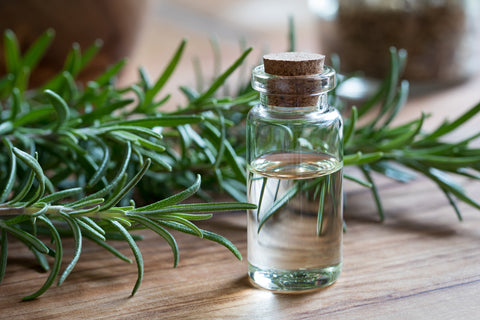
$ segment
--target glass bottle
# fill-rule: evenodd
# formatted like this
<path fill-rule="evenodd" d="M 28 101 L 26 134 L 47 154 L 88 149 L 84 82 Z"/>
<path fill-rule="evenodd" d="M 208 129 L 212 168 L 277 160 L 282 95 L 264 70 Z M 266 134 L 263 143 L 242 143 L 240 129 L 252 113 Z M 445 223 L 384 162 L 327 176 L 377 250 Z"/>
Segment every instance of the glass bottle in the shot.
<path fill-rule="evenodd" d="M 264 56 L 264 63 L 253 70 L 252 84 L 254 89 L 260 92 L 260 103 L 251 109 L 247 119 L 247 162 L 248 172 L 247 193 L 248 201 L 257 205 L 257 209 L 248 211 L 248 274 L 253 284 L 262 288 L 282 292 L 310 290 L 332 284 L 339 276 L 342 264 L 342 234 L 343 230 L 342 203 L 342 169 L 343 165 L 342 120 L 338 111 L 327 103 L 327 92 L 335 88 L 335 70 L 323 64 L 324 55 L 288 52 Z"/>

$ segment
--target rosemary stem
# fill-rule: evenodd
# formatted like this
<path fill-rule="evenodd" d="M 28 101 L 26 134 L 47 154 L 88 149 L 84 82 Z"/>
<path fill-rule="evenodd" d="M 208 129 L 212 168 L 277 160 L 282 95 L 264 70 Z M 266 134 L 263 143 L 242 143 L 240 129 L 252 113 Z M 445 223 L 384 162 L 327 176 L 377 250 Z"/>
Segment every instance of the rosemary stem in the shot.
<path fill-rule="evenodd" d="M 0 217 L 4 217 L 15 216 L 23 214 L 26 214 L 26 208 L 22 207 L 3 207 L 1 208 L 0 209 Z"/>

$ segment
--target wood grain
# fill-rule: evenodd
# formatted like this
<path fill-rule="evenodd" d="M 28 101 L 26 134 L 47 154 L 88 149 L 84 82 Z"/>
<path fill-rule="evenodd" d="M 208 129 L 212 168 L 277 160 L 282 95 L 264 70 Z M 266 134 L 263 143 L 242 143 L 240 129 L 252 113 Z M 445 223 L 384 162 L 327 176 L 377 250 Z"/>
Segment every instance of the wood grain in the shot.
<path fill-rule="evenodd" d="M 465 221 L 460 223 L 447 203 L 427 181 L 423 180 L 408 184 L 408 188 L 384 179 L 381 183 L 381 191 L 386 200 L 387 218 L 384 223 L 378 223 L 372 203 L 364 200 L 371 195 L 364 189 L 349 190 L 348 205 L 345 215 L 348 226 L 344 239 L 344 269 L 337 283 L 330 287 L 313 293 L 301 295 L 280 295 L 253 288 L 246 278 L 246 261 L 237 261 L 226 249 L 218 245 L 181 234 L 177 234 L 181 255 L 180 265 L 173 270 L 171 253 L 168 245 L 153 234 L 145 233 L 146 239 L 139 244 L 143 253 L 146 267 L 144 281 L 135 297 L 129 297 L 136 275 L 135 266 L 123 263 L 91 243 L 86 243 L 83 254 L 75 270 L 62 286 L 53 288 L 35 301 L 19 302 L 20 298 L 41 285 L 47 275 L 37 272 L 33 257 L 17 242 L 13 241 L 9 254 L 9 264 L 4 282 L 0 288 L 0 319 L 45 319 L 73 317 L 80 319 L 104 318 L 127 319 L 133 318 L 228 319 L 317 319 L 323 316 L 338 319 L 383 319 L 388 318 L 411 319 L 474 319 L 479 312 L 480 274 L 478 245 L 480 238 L 480 214 L 467 206 L 463 208 Z M 229 237 L 246 255 L 246 219 L 243 213 L 220 214 L 201 226 Z M 73 246 L 67 239 L 66 258 L 72 255 Z M 120 242 L 117 247 L 130 256 L 126 245 Z"/>
<path fill-rule="evenodd" d="M 169 246 L 155 234 L 144 232 L 145 240 L 139 243 L 145 261 L 145 274 L 142 286 L 134 297 L 129 297 L 136 278 L 136 267 L 119 260 L 91 242 L 85 241 L 82 255 L 75 269 L 62 286 L 53 287 L 38 299 L 28 302 L 20 302 L 20 298 L 38 289 L 46 279 L 47 274 L 40 273 L 33 257 L 23 245 L 10 237 L 7 272 L 0 289 L 0 319 L 363 319 L 478 319 L 480 312 L 480 212 L 465 205 L 460 205 L 465 219 L 460 223 L 442 193 L 430 182 L 422 178 L 406 185 L 377 177 L 386 212 L 386 222 L 379 223 L 369 190 L 346 183 L 347 205 L 345 216 L 348 228 L 344 238 L 344 268 L 337 283 L 328 288 L 308 294 L 294 295 L 280 295 L 253 288 L 248 281 L 246 261 L 239 261 L 227 250 L 220 245 L 186 235 L 175 233 L 180 249 L 180 262 L 177 268 L 172 268 L 173 260 Z M 462 85 L 427 96 L 412 98 L 399 120 L 403 122 L 419 115 L 420 111 L 432 112 L 436 115 L 427 121 L 426 128 L 433 127 L 447 117 L 453 117 L 480 100 L 480 77 Z M 219 214 L 199 226 L 226 236 L 246 255 L 246 217 L 244 213 Z M 146 42 L 134 60 L 153 70 L 162 70 L 165 60 L 154 49 L 158 42 Z M 165 28 L 172 31 L 163 41 L 163 47 L 172 49 L 159 53 L 167 56 L 171 52 L 180 38 L 178 29 Z M 480 199 L 479 185 L 466 180 L 462 183 L 474 199 Z M 66 238 L 64 268 L 73 254 L 73 242 Z M 478 130 L 478 120 L 464 127 L 455 137 L 466 135 L 473 129 Z M 183 77 L 191 77 L 190 68 L 181 67 L 172 83 Z M 133 259 L 126 243 L 116 243 L 116 247 Z M 197 53 L 202 57 L 207 57 L 208 46 L 199 48 Z M 157 32 L 149 30 L 143 40 L 156 36 Z M 194 45 L 200 41 L 198 36 L 193 38 Z"/>

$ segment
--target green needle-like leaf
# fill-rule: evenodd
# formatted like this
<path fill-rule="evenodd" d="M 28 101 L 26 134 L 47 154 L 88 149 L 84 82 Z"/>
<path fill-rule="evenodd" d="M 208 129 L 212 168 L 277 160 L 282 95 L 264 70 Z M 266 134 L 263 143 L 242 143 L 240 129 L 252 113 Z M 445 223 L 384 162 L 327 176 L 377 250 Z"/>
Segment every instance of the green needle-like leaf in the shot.
<path fill-rule="evenodd" d="M 323 227 L 324 213 L 325 198 L 327 186 L 324 178 L 321 183 L 320 190 L 319 206 L 318 210 L 317 221 L 317 228 L 316 230 L 317 236 L 320 236 L 322 232 Z"/>
<path fill-rule="evenodd" d="M 95 137 L 95 138 L 91 139 L 93 140 L 102 148 L 103 154 L 103 158 L 101 163 L 97 170 L 92 176 L 89 181 L 87 185 L 88 188 L 91 188 L 97 184 L 105 175 L 108 168 L 108 165 L 110 161 L 110 149 L 104 141 Z"/>
<path fill-rule="evenodd" d="M 92 236 L 89 238 L 95 238 L 99 240 L 100 241 L 104 241 L 106 240 L 105 233 L 102 229 L 98 230 L 98 228 L 94 226 L 90 223 L 84 220 L 80 219 L 79 219 L 75 221 L 78 225 L 78 226 L 87 231 Z"/>
<path fill-rule="evenodd" d="M 225 153 L 225 157 L 228 163 L 235 173 L 237 179 L 246 185 L 246 175 L 245 170 L 240 163 L 237 155 L 234 149 L 230 143 L 227 140 L 223 141 Z M 209 123 L 205 123 L 206 133 L 219 147 L 221 140 L 221 134 L 214 126 Z"/>
<path fill-rule="evenodd" d="M 38 219 L 45 223 L 50 231 L 55 245 L 55 258 L 52 269 L 46 281 L 40 289 L 34 293 L 30 295 L 23 297 L 22 300 L 26 301 L 31 300 L 36 298 L 42 294 L 52 285 L 60 270 L 63 255 L 61 238 L 57 230 L 50 220 L 42 216 L 39 216 Z"/>
<path fill-rule="evenodd" d="M 102 235 L 104 235 L 106 234 L 105 230 L 100 227 L 95 221 L 87 216 L 80 216 L 78 219 L 88 225 L 97 232 Z M 78 221 L 77 222 L 78 224 Z"/>
<path fill-rule="evenodd" d="M 118 258 L 128 263 L 133 263 L 133 261 L 124 255 L 116 249 L 108 244 L 104 241 L 98 239 L 87 234 L 83 235 L 88 239 L 97 244 L 111 253 Z"/>
<path fill-rule="evenodd" d="M 118 183 L 123 177 L 127 169 L 130 159 L 132 151 L 131 145 L 128 140 L 126 144 L 126 149 L 124 153 L 124 158 L 119 170 L 117 174 L 110 184 L 93 194 L 91 194 L 76 202 L 72 203 L 74 206 L 84 202 L 102 197 L 110 192 Z"/>
<path fill-rule="evenodd" d="M 101 204 L 105 201 L 104 200 L 103 198 L 96 198 L 92 199 L 82 199 L 76 202 L 67 205 L 71 208 L 74 209 L 100 204 Z M 84 209 L 86 210 L 90 210 L 93 208 L 87 208 L 89 209 Z"/>
<path fill-rule="evenodd" d="M 185 226 L 186 227 L 191 229 L 197 237 L 203 238 L 203 235 L 201 230 L 194 224 L 188 220 L 182 217 L 175 214 L 164 214 L 159 217 L 162 221 L 174 221 Z"/>
<path fill-rule="evenodd" d="M 374 162 L 380 159 L 384 156 L 384 152 L 378 152 L 366 154 L 364 154 L 360 151 L 355 154 L 344 156 L 343 161 L 345 166 L 352 165 L 360 165 L 369 163 Z"/>
<path fill-rule="evenodd" d="M 259 201 L 257 207 L 257 219 L 259 219 L 261 212 L 262 204 L 264 196 L 267 180 L 266 176 L 265 178 L 264 176 L 262 179 L 262 184 L 260 193 L 259 197 Z M 276 195 L 278 193 L 278 189 L 277 191 Z"/>
<path fill-rule="evenodd" d="M 358 117 L 358 112 L 356 107 L 354 105 L 351 110 L 351 114 L 349 120 L 348 125 L 345 129 L 343 138 L 344 138 L 343 144 L 346 145 L 348 144 L 354 132 L 356 125 L 356 124 Z"/>
<path fill-rule="evenodd" d="M 288 23 L 288 36 L 289 42 L 288 51 L 292 52 L 296 51 L 296 46 L 297 48 L 296 42 L 296 38 L 295 25 L 293 16 L 289 16 Z"/>
<path fill-rule="evenodd" d="M 147 227 L 155 232 L 167 241 L 171 248 L 174 256 L 174 262 L 173 266 L 176 267 L 179 261 L 179 250 L 176 241 L 172 235 L 165 229 L 154 221 L 143 216 L 135 214 L 130 214 L 129 217 L 135 221 Z"/>
<path fill-rule="evenodd" d="M 240 210 L 244 210 L 255 209 L 256 205 L 248 203 L 240 203 L 234 202 L 228 203 L 226 202 L 222 203 L 205 203 L 189 204 L 173 205 L 168 207 L 152 210 L 141 210 L 142 214 L 147 215 L 155 215 L 168 214 L 180 212 L 184 213 L 191 212 L 219 211 Z"/>
<path fill-rule="evenodd" d="M 223 85 L 226 79 L 241 65 L 248 55 L 253 49 L 254 48 L 248 48 L 226 71 L 217 78 L 207 90 L 194 101 L 195 105 L 200 103 L 206 99 L 211 97 L 218 89 L 219 87 Z"/>
<path fill-rule="evenodd" d="M 9 154 L 10 160 L 9 175 L 7 181 L 1 194 L 0 195 L 0 203 L 2 203 L 7 199 L 11 192 L 13 188 L 15 182 L 16 176 L 16 158 L 13 152 L 13 147 L 10 141 L 5 139 L 3 139 L 4 144 L 7 146 Z"/>
<path fill-rule="evenodd" d="M 71 74 L 75 76 L 76 75 L 78 74 L 81 68 L 81 56 L 80 47 L 78 43 L 74 43 L 72 44 L 72 48 L 71 50 L 67 56 L 64 67 L 64 70 Z"/>
<path fill-rule="evenodd" d="M 27 232 L 14 227 L 11 227 L 7 225 L 1 220 L 0 221 L 0 227 L 4 229 L 29 246 L 31 246 L 38 250 L 40 252 L 44 254 L 48 254 L 49 250 L 47 246 L 42 242 L 38 239 L 29 233 Z"/>
<path fill-rule="evenodd" d="M 214 164 L 214 170 L 218 170 L 220 164 L 222 160 L 225 149 L 226 139 L 225 119 L 221 111 L 217 111 L 219 115 L 220 123 L 220 134 L 219 145 L 217 154 L 217 158 Z"/>
<path fill-rule="evenodd" d="M 39 200 L 39 201 L 47 203 L 53 203 L 60 200 L 77 195 L 81 194 L 83 191 L 83 189 L 79 187 L 75 187 L 77 188 L 73 188 L 60 191 L 54 193 L 44 197 Z"/>
<path fill-rule="evenodd" d="M 124 99 L 107 104 L 103 105 L 103 106 L 81 116 L 82 123 L 91 123 L 95 121 L 97 121 L 103 117 L 109 117 L 114 111 L 119 110 L 131 104 L 135 100 L 131 99 Z"/>
<path fill-rule="evenodd" d="M 421 130 L 425 117 L 425 116 L 422 112 L 422 117 L 418 120 L 416 126 L 411 129 L 400 135 L 399 135 L 395 138 L 382 143 L 378 146 L 379 149 L 385 151 L 396 148 L 402 147 L 411 143 Z"/>
<path fill-rule="evenodd" d="M 372 185 L 371 190 L 377 207 L 377 211 L 380 219 L 380 221 L 384 221 L 385 217 L 385 216 L 379 193 L 377 188 L 370 173 L 370 169 L 367 165 L 363 165 L 365 166 L 362 166 L 362 171 L 364 174 L 368 182 Z"/>
<path fill-rule="evenodd" d="M 461 213 L 455 201 L 449 191 L 444 188 L 441 188 L 448 200 L 450 204 L 453 208 L 456 214 L 459 221 L 463 221 L 463 218 Z"/>
<path fill-rule="evenodd" d="M 12 150 L 16 157 L 20 159 L 23 162 L 29 167 L 30 167 L 35 174 L 35 176 L 38 182 L 38 190 L 35 195 L 35 197 L 29 200 L 27 204 L 31 204 L 39 200 L 45 191 L 46 178 L 43 172 L 42 168 L 36 159 L 27 153 L 15 147 Z"/>
<path fill-rule="evenodd" d="M 33 247 L 31 247 L 29 248 L 37 260 L 37 261 L 42 269 L 43 271 L 48 272 L 50 269 L 46 256 Z"/>
<path fill-rule="evenodd" d="M 16 87 L 12 89 L 12 102 L 10 111 L 10 115 L 9 119 L 13 121 L 14 125 L 16 120 L 17 122 L 17 115 L 22 114 L 23 112 L 21 92 L 19 88 Z M 9 130 L 6 130 L 5 127 L 2 131 L 6 133 L 12 129 L 10 127 Z"/>
<path fill-rule="evenodd" d="M 344 172 L 343 175 L 343 177 L 347 179 L 355 182 L 365 187 L 370 188 L 372 187 L 372 184 L 370 183 L 353 176 Z"/>
<path fill-rule="evenodd" d="M 103 133 L 101 134 L 106 133 L 118 131 L 124 131 L 134 133 L 138 135 L 143 135 L 151 137 L 159 140 L 163 139 L 163 136 L 159 133 L 148 128 L 138 126 L 122 125 L 113 125 L 111 126 L 105 127 L 97 130 L 99 131 L 96 132 Z M 103 140 L 98 140 L 101 141 Z"/>
<path fill-rule="evenodd" d="M 80 228 L 78 224 L 75 219 L 70 217 L 66 214 L 63 213 L 62 215 L 65 219 L 73 233 L 73 236 L 75 243 L 74 255 L 71 261 L 63 273 L 58 281 L 58 285 L 62 284 L 73 269 L 80 257 L 81 252 L 82 248 L 82 233 Z"/>
<path fill-rule="evenodd" d="M 80 63 L 80 70 L 81 70 L 86 66 L 88 65 L 91 60 L 95 57 L 103 45 L 103 41 L 101 39 L 97 39 L 92 45 L 83 52 Z"/>
<path fill-rule="evenodd" d="M 446 124 L 444 124 L 439 127 L 425 138 L 427 140 L 431 140 L 437 138 L 446 134 L 456 129 L 464 123 L 469 120 L 480 112 L 480 103 L 479 103 L 460 116 L 454 121 L 450 123 Z"/>
<path fill-rule="evenodd" d="M 143 277 L 144 270 L 143 259 L 140 251 L 134 240 L 127 230 L 120 223 L 116 221 L 109 221 L 109 223 L 117 229 L 122 235 L 125 239 L 129 245 L 134 255 L 136 261 L 137 267 L 137 280 L 133 289 L 131 293 L 132 297 L 136 293 L 142 281 Z"/>
<path fill-rule="evenodd" d="M 4 33 L 5 60 L 8 73 L 13 73 L 13 74 L 17 73 L 20 68 L 21 63 L 20 58 L 20 51 L 17 38 L 13 31 L 7 29 Z"/>
<path fill-rule="evenodd" d="M 424 172 L 424 174 L 438 184 L 440 188 L 446 190 L 460 199 L 466 203 L 480 210 L 480 204 L 466 195 L 462 187 L 455 182 L 447 175 L 440 170 L 432 168 Z"/>
<path fill-rule="evenodd" d="M 242 260 L 241 254 L 237 248 L 227 239 L 219 235 L 209 231 L 205 230 L 201 230 L 204 239 L 210 240 L 218 243 L 224 246 L 229 250 L 240 260 Z M 184 233 L 195 235 L 195 232 L 188 228 L 176 222 L 172 221 L 158 221 L 159 224 L 174 230 L 180 231 Z"/>
<path fill-rule="evenodd" d="M 47 49 L 50 45 L 55 35 L 55 31 L 52 29 L 48 29 L 32 44 L 26 52 L 23 57 L 23 65 L 27 67 L 31 70 L 33 70 L 44 55 L 46 53 Z"/>
<path fill-rule="evenodd" d="M 20 115 L 16 117 L 13 123 L 14 128 L 20 127 L 29 124 L 36 122 L 37 122 L 46 118 L 54 112 L 54 107 L 53 109 L 50 105 L 45 107 L 39 107 L 33 110 L 30 110 L 28 113 Z"/>
<path fill-rule="evenodd" d="M 413 180 L 417 177 L 414 173 L 409 170 L 400 167 L 391 162 L 387 161 L 381 161 L 370 165 L 371 169 L 375 171 L 381 173 L 386 176 L 396 180 L 400 182 L 409 182 Z"/>
<path fill-rule="evenodd" d="M 164 116 L 152 117 L 141 119 L 128 120 L 124 120 L 107 123 L 107 125 L 138 126 L 150 128 L 159 127 L 173 127 L 181 125 L 198 123 L 204 120 L 204 116 L 194 115 L 188 115 L 180 116 L 174 115 L 176 116 Z"/>
<path fill-rule="evenodd" d="M 171 196 L 167 198 L 143 207 L 132 210 L 135 212 L 142 211 L 151 211 L 167 207 L 178 203 L 188 198 L 197 192 L 200 187 L 201 183 L 201 176 L 198 174 L 195 183 L 188 188 L 181 192 Z"/>
<path fill-rule="evenodd" d="M 113 78 L 122 70 L 125 65 L 126 65 L 127 61 L 126 59 L 123 59 L 111 67 L 104 73 L 100 76 L 95 81 L 98 86 L 102 86 L 108 84 L 111 80 Z"/>
<path fill-rule="evenodd" d="M 400 88 L 397 96 L 394 102 L 391 113 L 390 114 L 383 124 L 384 127 L 388 126 L 393 120 L 405 104 L 407 100 L 409 92 L 409 82 L 405 80 L 401 82 Z"/>
<path fill-rule="evenodd" d="M 11 121 L 7 121 L 0 124 L 0 134 L 4 135 L 10 132 L 14 129 L 14 123 Z"/>
<path fill-rule="evenodd" d="M 151 162 L 151 159 L 147 159 L 143 167 L 126 185 L 120 192 L 111 198 L 106 202 L 104 204 L 101 208 L 103 210 L 109 209 L 117 204 L 142 178 L 150 166 Z"/>
<path fill-rule="evenodd" d="M 186 45 L 186 41 L 184 38 L 180 44 L 177 50 L 165 69 L 159 78 L 152 87 L 147 90 L 145 94 L 144 108 L 148 106 L 152 102 L 154 98 L 163 87 L 172 74 L 176 67 L 183 53 L 184 49 Z"/>
<path fill-rule="evenodd" d="M 59 129 L 66 124 L 70 117 L 70 110 L 66 102 L 59 95 L 52 91 L 47 89 L 46 91 L 45 89 L 45 94 L 54 108 L 55 108 L 57 115 L 57 123 L 54 129 L 54 130 L 58 130 Z"/>
<path fill-rule="evenodd" d="M 286 191 L 281 197 L 277 199 L 271 207 L 263 213 L 259 222 L 257 232 L 260 232 L 261 229 L 266 222 L 284 205 L 292 198 L 296 195 L 299 190 L 299 186 L 298 183 L 296 183 Z"/>

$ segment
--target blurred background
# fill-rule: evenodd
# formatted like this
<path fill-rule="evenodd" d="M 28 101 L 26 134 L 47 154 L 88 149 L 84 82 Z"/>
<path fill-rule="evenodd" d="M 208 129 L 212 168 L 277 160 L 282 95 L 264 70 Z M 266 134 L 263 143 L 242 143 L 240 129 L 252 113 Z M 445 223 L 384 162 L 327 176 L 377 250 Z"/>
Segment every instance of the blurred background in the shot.
<path fill-rule="evenodd" d="M 73 42 L 78 42 L 84 49 L 99 37 L 104 43 L 101 53 L 83 77 L 90 78 L 120 58 L 128 57 L 130 61 L 121 80 L 127 82 L 136 80 L 136 68 L 141 65 L 154 77 L 161 72 L 183 37 L 188 39 L 187 50 L 182 62 L 169 85 L 174 91 L 179 84 L 189 84 L 194 82 L 192 60 L 199 61 L 206 76 L 211 76 L 234 61 L 245 47 L 252 45 L 255 49 L 249 60 L 249 67 L 259 63 L 262 53 L 287 50 L 289 16 L 294 19 L 297 37 L 297 50 L 323 53 L 330 57 L 339 56 L 341 72 L 356 73 L 362 79 L 367 78 L 368 82 L 352 82 L 345 92 L 356 98 L 369 93 L 369 88 L 360 85 L 376 85 L 388 72 L 388 49 L 392 46 L 408 50 L 408 62 L 404 77 L 412 82 L 414 91 L 421 93 L 463 83 L 478 76 L 480 1 L 472 0 L 275 0 L 86 0 L 0 0 L 0 28 L 14 30 L 23 50 L 47 28 L 55 28 L 56 38 L 38 72 L 32 76 L 32 84 L 39 83 L 61 69 L 66 56 Z M 215 43 L 220 47 L 219 53 L 214 51 Z M 0 75 L 6 71 L 0 63 Z M 216 58 L 220 65 L 213 63 Z"/>

